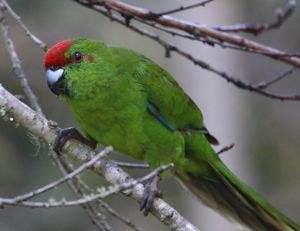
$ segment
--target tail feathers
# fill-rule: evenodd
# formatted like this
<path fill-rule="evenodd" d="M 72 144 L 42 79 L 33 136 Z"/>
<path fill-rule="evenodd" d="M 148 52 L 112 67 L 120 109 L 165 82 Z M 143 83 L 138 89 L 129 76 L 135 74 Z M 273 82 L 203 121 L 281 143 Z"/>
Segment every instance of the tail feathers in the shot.
<path fill-rule="evenodd" d="M 221 170 L 220 170 L 212 166 L 212 178 L 217 180 L 213 180 L 203 177 L 195 176 L 189 172 L 189 180 L 183 182 L 203 203 L 219 212 L 223 215 L 249 227 L 254 230 L 265 231 L 300 231 L 300 227 L 278 211 L 251 189 L 240 181 L 222 164 Z"/>

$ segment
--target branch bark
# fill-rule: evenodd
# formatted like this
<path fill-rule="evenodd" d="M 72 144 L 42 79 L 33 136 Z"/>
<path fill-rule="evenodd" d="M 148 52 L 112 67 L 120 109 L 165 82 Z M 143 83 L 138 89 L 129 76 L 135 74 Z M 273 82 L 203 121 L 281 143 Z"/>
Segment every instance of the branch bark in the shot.
<path fill-rule="evenodd" d="M 72 0 L 87 7 L 95 9 L 95 7 L 103 6 L 108 9 L 118 12 L 123 15 L 125 19 L 129 23 L 132 18 L 141 19 L 141 22 L 154 22 L 165 27 L 176 29 L 187 33 L 197 37 L 199 36 L 211 38 L 221 42 L 225 42 L 229 44 L 235 45 L 239 47 L 244 47 L 253 51 L 269 57 L 273 59 L 282 61 L 291 65 L 295 67 L 300 68 L 300 58 L 288 55 L 287 53 L 278 49 L 250 40 L 238 35 L 223 32 L 207 26 L 202 24 L 198 24 L 191 22 L 179 19 L 173 17 L 168 15 L 164 15 L 160 16 L 150 11 L 150 10 L 128 4 L 118 0 L 105 0 L 101 1 L 87 0 Z"/>
<path fill-rule="evenodd" d="M 253 49 L 247 46 L 242 46 L 232 45 L 225 41 L 220 41 L 202 34 L 201 35 L 196 33 L 188 35 L 176 32 L 160 25 L 154 21 L 163 15 L 154 13 L 148 10 L 148 14 L 153 16 L 144 16 L 147 18 L 138 18 L 122 11 L 111 7 L 106 4 L 107 1 L 76 0 L 72 0 L 86 7 L 94 10 L 116 22 L 139 34 L 147 37 L 153 40 L 159 44 L 165 49 L 167 58 L 170 58 L 172 52 L 176 53 L 204 69 L 215 74 L 238 88 L 252 92 L 273 99 L 284 101 L 299 101 L 300 97 L 298 94 L 290 95 L 273 93 L 266 88 L 283 78 L 278 78 L 278 80 L 272 81 L 264 87 L 262 88 L 258 85 L 253 85 L 222 70 L 217 68 L 210 64 L 192 55 L 186 51 L 161 38 L 161 37 L 154 33 L 139 27 L 129 21 L 134 19 L 139 22 L 165 32 L 169 34 L 179 36 L 187 39 L 196 40 L 204 43 L 213 45 L 218 44 L 219 46 L 257 54 L 269 56 L 270 55 L 278 57 L 290 57 L 299 58 L 299 55 L 295 55 L 282 52 L 281 54 L 277 53 L 271 53 Z M 288 71 L 286 76 L 293 72 Z M 112 13 L 113 9 L 117 14 Z"/>
<path fill-rule="evenodd" d="M 49 144 L 53 146 L 59 127 L 53 126 L 53 122 L 49 121 L 39 114 L 35 112 L 29 107 L 20 101 L 10 93 L 0 84 L 0 111 L 2 115 L 12 118 L 18 123 L 34 135 L 39 137 Z M 193 225 L 163 200 L 158 198 L 154 202 L 151 213 L 156 217 L 164 224 L 173 230 L 180 231 L 199 231 L 199 229 Z M 94 164 L 92 169 L 97 173 L 104 176 L 106 180 L 113 184 L 120 184 L 129 183 L 135 181 L 125 171 L 108 161 L 100 160 Z M 88 161 L 96 154 L 93 150 L 75 140 L 69 140 L 66 144 L 63 150 L 65 154 L 67 154 L 81 163 Z M 126 194 L 138 202 L 142 200 L 144 190 L 144 186 L 140 183 L 136 185 L 128 192 Z"/>

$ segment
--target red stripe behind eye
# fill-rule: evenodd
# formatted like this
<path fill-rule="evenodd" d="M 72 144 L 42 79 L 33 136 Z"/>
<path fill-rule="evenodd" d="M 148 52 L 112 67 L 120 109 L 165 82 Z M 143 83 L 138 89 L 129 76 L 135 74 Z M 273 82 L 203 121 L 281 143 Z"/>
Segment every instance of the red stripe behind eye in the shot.
<path fill-rule="evenodd" d="M 52 66 L 55 66 L 59 68 L 63 67 L 66 64 L 70 62 L 70 59 L 65 57 L 65 54 L 68 49 L 71 45 L 72 44 L 72 40 L 68 39 L 69 40 L 64 40 L 56 44 L 50 48 L 48 50 L 45 55 L 44 60 L 44 65 L 46 69 L 47 69 Z"/>

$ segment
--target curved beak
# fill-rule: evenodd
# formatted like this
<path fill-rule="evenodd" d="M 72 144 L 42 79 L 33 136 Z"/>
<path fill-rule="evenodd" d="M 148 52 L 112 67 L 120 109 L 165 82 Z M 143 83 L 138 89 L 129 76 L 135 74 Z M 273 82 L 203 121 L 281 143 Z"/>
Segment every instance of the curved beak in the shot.
<path fill-rule="evenodd" d="M 65 82 L 64 73 L 64 69 L 60 68 L 55 70 L 49 69 L 46 71 L 47 82 L 50 89 L 55 95 L 63 94 L 67 95 L 67 90 Z"/>

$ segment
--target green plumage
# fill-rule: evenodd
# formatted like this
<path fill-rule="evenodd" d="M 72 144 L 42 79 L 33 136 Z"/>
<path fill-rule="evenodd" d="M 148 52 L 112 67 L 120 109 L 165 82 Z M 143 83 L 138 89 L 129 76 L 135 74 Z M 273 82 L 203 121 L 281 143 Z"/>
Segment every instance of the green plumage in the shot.
<path fill-rule="evenodd" d="M 154 167 L 171 162 L 175 163 L 175 173 L 192 192 L 207 205 L 227 216 L 235 218 L 239 222 L 248 226 L 255 230 L 300 230 L 298 226 L 274 208 L 251 189 L 236 178 L 215 153 L 205 135 L 193 128 L 203 128 L 203 121 L 201 112 L 194 103 L 184 92 L 169 73 L 156 64 L 139 53 L 126 49 L 109 46 L 99 41 L 81 40 L 72 40 L 72 44 L 65 54 L 65 58 L 70 58 L 74 52 L 79 51 L 85 56 L 80 63 L 70 63 L 64 66 L 68 95 L 60 95 L 61 99 L 69 105 L 86 136 L 104 145 L 112 145 L 116 150 L 144 161 Z M 156 117 L 156 112 L 175 129 L 170 129 Z M 155 107 L 155 113 L 146 107 L 149 103 Z M 94 60 L 89 60 L 87 56 L 92 56 Z"/>

